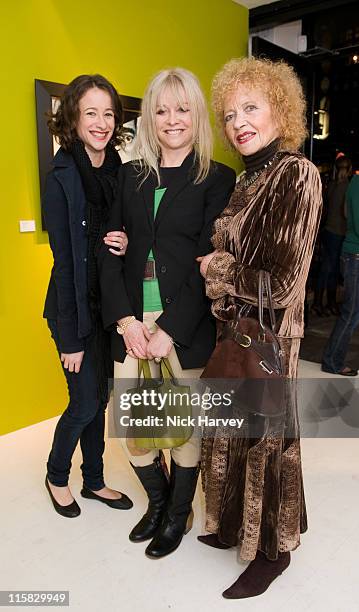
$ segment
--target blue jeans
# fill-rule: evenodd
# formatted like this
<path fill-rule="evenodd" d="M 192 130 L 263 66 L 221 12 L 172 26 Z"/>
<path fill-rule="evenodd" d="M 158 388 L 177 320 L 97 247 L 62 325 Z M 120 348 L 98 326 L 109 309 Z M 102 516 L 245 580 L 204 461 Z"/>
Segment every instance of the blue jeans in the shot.
<path fill-rule="evenodd" d="M 344 268 L 344 301 L 341 307 L 341 312 L 329 339 L 323 355 L 322 366 L 324 370 L 334 373 L 340 372 L 345 366 L 345 359 L 352 335 L 359 323 L 359 254 L 344 253 L 342 257 Z"/>
<path fill-rule="evenodd" d="M 85 487 L 95 491 L 104 487 L 103 470 L 104 434 L 106 402 L 99 399 L 97 380 L 93 351 L 92 341 L 90 339 L 87 344 L 79 373 L 70 372 L 63 368 L 68 387 L 69 397 L 69 404 L 57 423 L 52 446 L 47 465 L 47 474 L 49 482 L 57 486 L 67 486 L 69 477 L 72 457 L 78 442 L 80 441 L 83 459 L 81 467 Z M 48 325 L 58 350 L 58 335 L 57 324 L 55 320 L 48 320 Z"/>

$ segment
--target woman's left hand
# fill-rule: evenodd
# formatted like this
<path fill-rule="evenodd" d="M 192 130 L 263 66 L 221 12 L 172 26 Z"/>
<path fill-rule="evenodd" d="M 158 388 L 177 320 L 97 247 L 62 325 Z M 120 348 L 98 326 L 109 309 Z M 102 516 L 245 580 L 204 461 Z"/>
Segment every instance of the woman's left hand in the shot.
<path fill-rule="evenodd" d="M 168 356 L 172 348 L 173 344 L 172 340 L 168 334 L 162 329 L 158 328 L 154 333 L 152 333 L 147 345 L 147 355 L 148 359 L 159 358 Z"/>
<path fill-rule="evenodd" d="M 217 251 L 216 250 L 211 253 L 210 253 L 205 256 L 198 257 L 197 256 L 196 261 L 200 262 L 200 272 L 203 277 L 206 278 L 208 266 L 210 262 L 217 253 Z"/>
<path fill-rule="evenodd" d="M 103 239 L 106 245 L 113 248 L 109 248 L 109 251 L 115 255 L 120 256 L 125 255 L 128 243 L 128 238 L 126 233 L 122 231 L 112 231 L 107 233 Z"/>

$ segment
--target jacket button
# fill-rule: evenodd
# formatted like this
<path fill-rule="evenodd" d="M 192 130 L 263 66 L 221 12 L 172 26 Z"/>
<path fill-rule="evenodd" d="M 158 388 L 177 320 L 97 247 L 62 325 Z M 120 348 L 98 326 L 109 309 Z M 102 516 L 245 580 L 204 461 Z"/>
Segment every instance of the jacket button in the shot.
<path fill-rule="evenodd" d="M 172 300 L 170 297 L 166 297 L 165 300 L 166 303 L 169 304 L 173 301 Z"/>
<path fill-rule="evenodd" d="M 86 226 L 86 222 L 84 219 L 82 222 L 82 226 Z"/>
<path fill-rule="evenodd" d="M 87 262 L 87 258 L 86 256 L 83 260 L 85 263 Z"/>
<path fill-rule="evenodd" d="M 166 266 L 161 266 L 160 271 L 162 273 L 166 273 L 167 269 Z"/>

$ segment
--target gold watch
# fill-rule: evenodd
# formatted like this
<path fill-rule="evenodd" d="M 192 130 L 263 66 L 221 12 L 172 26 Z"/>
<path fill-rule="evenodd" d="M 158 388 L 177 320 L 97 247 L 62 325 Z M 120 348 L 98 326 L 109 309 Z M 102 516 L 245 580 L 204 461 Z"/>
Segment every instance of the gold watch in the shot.
<path fill-rule="evenodd" d="M 122 322 L 117 325 L 116 330 L 118 334 L 123 335 L 126 331 L 128 327 L 132 322 L 136 320 L 136 317 L 134 316 L 128 316 L 123 319 Z"/>

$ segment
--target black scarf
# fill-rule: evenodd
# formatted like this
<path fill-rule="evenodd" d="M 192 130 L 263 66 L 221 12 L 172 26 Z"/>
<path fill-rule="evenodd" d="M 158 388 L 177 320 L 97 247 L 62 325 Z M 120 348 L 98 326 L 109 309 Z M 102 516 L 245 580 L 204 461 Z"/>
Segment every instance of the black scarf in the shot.
<path fill-rule="evenodd" d="M 95 339 L 95 361 L 97 372 L 100 397 L 107 399 L 108 379 L 113 377 L 113 366 L 110 354 L 110 346 L 109 335 L 103 329 L 101 318 L 101 309 L 100 288 L 97 270 L 96 253 L 104 234 L 112 203 L 116 194 L 118 169 L 121 164 L 121 160 L 115 148 L 111 144 L 107 145 L 103 165 L 98 168 L 93 167 L 82 141 L 78 139 L 71 145 L 70 152 L 73 157 L 81 177 L 87 203 L 87 226 L 88 242 L 87 265 L 88 299 Z"/>

